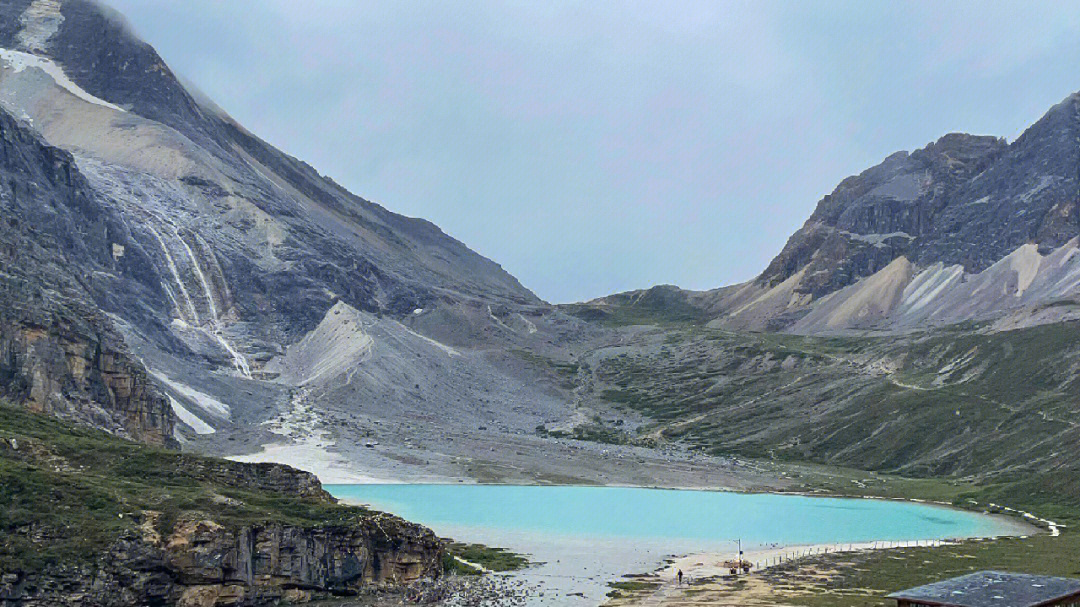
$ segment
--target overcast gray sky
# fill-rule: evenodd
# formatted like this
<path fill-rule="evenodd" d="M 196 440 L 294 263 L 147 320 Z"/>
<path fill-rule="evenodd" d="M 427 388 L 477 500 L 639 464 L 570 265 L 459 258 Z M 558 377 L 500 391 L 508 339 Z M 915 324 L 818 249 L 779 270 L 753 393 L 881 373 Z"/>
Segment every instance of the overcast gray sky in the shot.
<path fill-rule="evenodd" d="M 329 0 L 110 0 L 176 72 L 202 90 L 247 128 L 363 196 L 403 214 L 428 218 L 465 244 L 500 263 L 544 299 L 563 303 L 666 282 L 698 290 L 743 281 L 759 273 L 821 198 L 846 176 L 860 171 L 898 149 L 916 149 L 952 130 L 1014 137 L 1044 112 L 1080 86 L 1080 12 L 1072 2 L 669 2 L 424 2 Z"/>

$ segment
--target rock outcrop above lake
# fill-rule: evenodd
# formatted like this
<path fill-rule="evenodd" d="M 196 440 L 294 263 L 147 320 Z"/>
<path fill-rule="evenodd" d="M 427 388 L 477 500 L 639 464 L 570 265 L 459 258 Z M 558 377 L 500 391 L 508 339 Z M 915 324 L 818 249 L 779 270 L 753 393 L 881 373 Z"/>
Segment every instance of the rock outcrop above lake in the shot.
<path fill-rule="evenodd" d="M 300 602 L 333 595 L 352 595 L 373 585 L 401 586 L 423 578 L 438 578 L 441 566 L 441 542 L 428 530 L 388 515 L 359 526 L 318 528 L 274 524 L 228 528 L 210 519 L 180 520 L 169 536 L 161 537 L 154 531 L 126 534 L 107 548 L 94 565 L 54 566 L 39 572 L 5 572 L 0 579 L 0 602 L 1 606 L 38 607 L 72 606 L 133 607 L 158 604 L 197 607 L 274 605 L 281 601 Z M 161 513 L 141 513 L 148 529 Z"/>
<path fill-rule="evenodd" d="M 0 517 L 0 606 L 133 607 L 151 605 L 194 607 L 271 605 L 283 600 L 302 601 L 321 596 L 354 594 L 375 586 L 401 587 L 421 579 L 437 579 L 442 573 L 443 544 L 429 529 L 383 513 L 336 504 L 313 475 L 276 464 L 242 464 L 142 446 L 0 403 L 0 499 L 6 505 Z"/>

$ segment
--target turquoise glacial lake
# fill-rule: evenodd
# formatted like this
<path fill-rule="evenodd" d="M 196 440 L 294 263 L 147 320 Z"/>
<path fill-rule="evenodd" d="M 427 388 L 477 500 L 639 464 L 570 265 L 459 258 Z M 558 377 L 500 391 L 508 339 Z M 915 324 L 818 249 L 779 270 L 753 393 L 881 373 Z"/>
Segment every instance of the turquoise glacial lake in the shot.
<path fill-rule="evenodd" d="M 365 504 L 441 530 L 469 528 L 530 533 L 577 538 L 663 540 L 707 544 L 741 538 L 746 546 L 789 545 L 877 541 L 903 541 L 991 536 L 1016 533 L 1017 526 L 1001 519 L 929 504 L 884 500 L 830 498 L 769 494 L 745 494 L 732 492 L 611 487 L 451 485 L 398 485 L 326 485 L 326 489 L 337 498 Z"/>

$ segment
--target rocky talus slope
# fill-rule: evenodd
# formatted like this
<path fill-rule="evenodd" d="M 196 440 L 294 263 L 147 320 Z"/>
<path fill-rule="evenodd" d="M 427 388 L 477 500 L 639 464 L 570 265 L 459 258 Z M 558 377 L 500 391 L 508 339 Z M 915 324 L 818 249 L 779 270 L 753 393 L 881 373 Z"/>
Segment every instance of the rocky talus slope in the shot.
<path fill-rule="evenodd" d="M 0 521 L 0 606 L 118 606 L 175 605 L 190 607 L 269 605 L 284 601 L 301 602 L 321 596 L 354 594 L 373 585 L 400 585 L 422 578 L 436 578 L 441 574 L 443 546 L 430 530 L 386 514 L 335 504 L 312 475 L 274 464 L 240 464 L 147 447 L 0 403 Z"/>

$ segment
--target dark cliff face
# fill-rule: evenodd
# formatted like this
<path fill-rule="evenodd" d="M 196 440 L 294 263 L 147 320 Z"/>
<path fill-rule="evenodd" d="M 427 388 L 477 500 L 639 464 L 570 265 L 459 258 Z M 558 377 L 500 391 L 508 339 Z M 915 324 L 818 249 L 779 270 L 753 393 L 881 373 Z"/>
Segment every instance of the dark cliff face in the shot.
<path fill-rule="evenodd" d="M 0 394 L 35 410 L 83 422 L 152 444 L 171 444 L 175 418 L 168 403 L 149 380 L 141 364 L 134 360 L 108 318 L 94 304 L 90 284 L 107 291 L 108 284 L 94 281 L 92 276 L 116 264 L 107 236 L 115 227 L 115 218 L 95 200 L 66 152 L 48 146 L 0 109 L 0 325 Z"/>
<path fill-rule="evenodd" d="M 1003 154 L 1007 144 L 997 138 L 952 134 L 910 154 L 903 152 L 892 155 L 880 164 L 844 181 L 819 203 L 815 211 L 800 230 L 796 232 L 758 280 L 771 286 L 783 281 L 804 268 L 808 269 L 800 284 L 800 291 L 818 297 L 838 289 L 879 270 L 899 256 L 916 254 L 934 239 L 945 211 L 957 203 L 958 197 L 970 180 L 982 172 Z"/>
<path fill-rule="evenodd" d="M 1007 148 L 983 173 L 975 175 L 941 213 L 930 238 L 919 249 L 914 261 L 924 263 L 941 259 L 947 263 L 961 263 L 968 271 L 981 271 L 1017 247 L 1030 242 L 1037 243 L 1042 251 L 1060 246 L 1080 233 L 1080 218 L 1076 207 L 1080 193 L 1080 94 L 1074 94 L 1054 107 Z"/>
<path fill-rule="evenodd" d="M 1077 212 L 1080 165 L 1078 98 L 1075 94 L 1053 108 L 1011 145 L 997 138 L 952 133 L 916 152 L 894 154 L 878 165 L 844 181 L 819 203 L 814 213 L 757 280 L 760 284 L 774 285 L 807 268 L 796 291 L 820 297 L 876 272 L 901 255 L 922 266 L 937 262 L 963 265 L 967 272 L 979 272 L 1025 243 L 1036 242 L 1043 250 L 1059 246 L 1080 233 L 1080 216 Z"/>
<path fill-rule="evenodd" d="M 149 528 L 146 533 L 128 533 L 106 548 L 95 564 L 50 567 L 42 571 L 0 573 L 0 606 L 37 607 L 71 606 L 130 607 L 177 605 L 184 607 L 251 607 L 303 602 L 332 595 L 353 595 L 373 584 L 398 586 L 422 579 L 434 579 L 441 575 L 442 544 L 431 531 L 389 515 L 354 526 L 307 527 L 275 523 L 228 527 L 208 519 L 189 519 L 178 522 L 171 534 L 164 537 L 149 529 L 160 513 L 141 513 L 138 520 Z"/>

